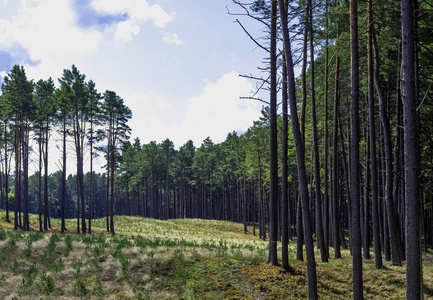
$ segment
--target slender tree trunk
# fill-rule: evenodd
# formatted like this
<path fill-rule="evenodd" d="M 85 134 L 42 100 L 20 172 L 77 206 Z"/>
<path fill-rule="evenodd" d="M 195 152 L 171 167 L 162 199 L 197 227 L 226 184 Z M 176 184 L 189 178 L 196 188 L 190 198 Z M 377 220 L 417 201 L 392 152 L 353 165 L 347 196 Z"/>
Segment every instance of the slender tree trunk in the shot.
<path fill-rule="evenodd" d="M 8 151 L 7 132 L 7 123 L 5 123 L 5 130 L 4 134 L 5 134 L 4 140 L 5 150 L 5 200 L 6 218 L 6 222 L 10 222 L 9 213 L 9 201 L 8 197 L 9 191 L 9 175 L 8 156 Z"/>
<path fill-rule="evenodd" d="M 285 54 L 283 54 L 282 87 L 282 109 L 283 113 L 282 138 L 282 170 L 281 197 L 282 207 L 281 205 L 282 212 L 281 216 L 282 222 L 282 266 L 285 270 L 289 270 L 288 243 L 288 226 L 289 228 L 288 219 L 288 161 L 288 111 L 287 76 L 286 59 Z M 287 11 L 288 4 L 288 0 L 285 0 L 285 10 Z"/>
<path fill-rule="evenodd" d="M 368 15 L 368 75 L 369 80 L 368 83 L 368 107 L 369 141 L 370 153 L 371 175 L 371 192 L 372 206 L 373 240 L 375 263 L 376 269 L 381 269 L 383 266 L 381 250 L 380 232 L 379 225 L 378 189 L 377 181 L 378 182 L 377 170 L 376 135 L 374 105 L 374 89 L 373 56 L 372 33 L 373 27 L 372 0 L 369 0 L 367 9 Z"/>
<path fill-rule="evenodd" d="M 280 21 L 283 33 L 284 50 L 286 58 L 288 76 L 289 96 L 292 125 L 295 143 L 300 189 L 301 200 L 303 213 L 304 233 L 306 244 L 308 291 L 309 299 L 318 299 L 317 289 L 316 266 L 314 254 L 314 247 L 313 243 L 310 213 L 308 205 L 309 199 L 307 181 L 306 177 L 304 155 L 303 156 L 304 149 L 300 129 L 296 106 L 296 99 L 295 80 L 288 25 L 286 21 L 287 19 L 287 14 L 284 5 L 284 0 L 279 0 Z"/>
<path fill-rule="evenodd" d="M 62 233 L 66 230 L 65 225 L 65 212 L 66 192 L 66 158 L 67 160 L 66 153 L 66 116 L 64 116 L 63 123 L 63 156 L 62 171 L 61 194 L 62 192 L 61 199 L 61 231 Z M 45 217 L 44 219 L 44 227 L 45 225 Z M 45 166 L 47 170 L 47 165 L 45 165 Z"/>
<path fill-rule="evenodd" d="M 328 197 L 329 193 L 328 176 L 328 155 L 329 150 L 328 135 L 328 93 L 329 59 L 329 52 L 328 45 L 329 47 L 328 29 L 329 21 L 327 16 L 328 10 L 328 1 L 326 1 L 326 30 L 325 53 L 325 76 L 324 99 L 324 192 L 323 223 L 324 241 L 324 245 L 327 257 L 329 257 L 329 204 Z"/>
<path fill-rule="evenodd" d="M 47 127 L 45 131 L 45 141 L 44 162 L 44 228 L 46 231 L 45 226 L 45 221 L 48 227 L 49 220 L 48 199 L 48 138 L 49 140 L 48 116 L 46 120 L 46 125 Z"/>
<path fill-rule="evenodd" d="M 110 232 L 109 217 L 110 208 L 109 204 L 110 186 L 110 148 L 109 150 L 110 145 L 110 141 L 108 142 L 107 151 L 107 174 L 106 189 L 107 187 L 106 196 L 106 231 L 109 232 Z M 155 217 L 155 216 L 156 215 L 152 216 Z"/>
<path fill-rule="evenodd" d="M 384 147 L 385 155 L 385 169 L 386 173 L 385 180 L 385 194 L 384 196 L 387 209 L 388 221 L 388 225 L 390 236 L 391 255 L 392 265 L 397 266 L 401 266 L 402 260 L 400 253 L 400 243 L 399 226 L 395 204 L 393 201 L 392 186 L 393 185 L 392 152 L 391 134 L 390 123 L 387 113 L 385 99 L 383 96 L 379 81 L 379 63 L 377 42 L 373 31 L 374 66 L 374 81 L 379 100 L 380 118 L 383 130 Z"/>
<path fill-rule="evenodd" d="M 89 212 L 88 229 L 88 233 L 91 234 L 92 233 L 91 228 L 91 223 L 93 215 L 92 199 L 93 197 L 93 114 L 91 115 L 90 126 L 91 126 L 90 131 L 90 172 L 89 193 Z"/>
<path fill-rule="evenodd" d="M 112 136 L 111 145 L 111 153 L 110 157 L 111 163 L 110 171 L 111 171 L 110 182 L 111 188 L 110 186 L 111 193 L 110 198 L 110 232 L 115 235 L 114 222 L 114 198 L 115 194 L 114 185 L 114 180 L 115 156 L 115 150 L 114 139 Z M 114 128 L 110 129 L 113 130 L 113 129 Z"/>
<path fill-rule="evenodd" d="M 42 233 L 43 229 L 42 222 L 42 174 L 42 165 L 43 161 L 42 156 L 42 128 L 40 128 L 39 133 L 39 139 L 38 143 L 39 149 L 39 165 L 38 184 L 38 204 L 39 224 L 39 229 Z"/>
<path fill-rule="evenodd" d="M 339 223 L 339 191 L 338 160 L 338 125 L 339 93 L 339 80 L 340 62 L 340 58 L 338 55 L 336 59 L 335 84 L 334 99 L 333 142 L 333 151 L 332 174 L 332 220 L 333 224 L 332 224 L 334 251 L 334 258 L 341 258 L 340 243 L 339 232 L 340 228 Z"/>
<path fill-rule="evenodd" d="M 310 56 L 311 64 L 310 62 L 311 85 L 311 103 L 313 135 L 314 161 L 314 172 L 316 207 L 316 234 L 318 247 L 320 247 L 321 257 L 322 262 L 328 262 L 328 257 L 325 245 L 324 239 L 322 219 L 322 209 L 320 169 L 319 148 L 319 141 L 317 129 L 316 106 L 315 92 L 315 88 L 314 49 L 313 17 L 313 12 L 311 0 L 309 0 L 310 18 Z"/>
<path fill-rule="evenodd" d="M 15 133 L 15 141 L 14 145 L 15 155 L 15 201 L 14 222 L 14 230 L 17 230 L 19 226 L 18 225 L 18 219 L 19 205 L 21 200 L 20 193 L 20 186 L 19 182 L 20 174 L 20 147 L 19 143 L 20 139 L 18 123 L 19 114 L 17 112 L 16 116 Z"/>
<path fill-rule="evenodd" d="M 350 34 L 351 56 L 351 108 L 350 112 L 351 130 L 350 186 L 352 217 L 352 228 L 351 232 L 353 237 L 351 240 L 351 247 L 353 254 L 353 295 L 354 299 L 363 299 L 363 284 L 361 242 L 360 217 L 360 189 L 359 166 L 359 143 L 360 139 L 359 104 L 359 64 L 358 41 L 358 28 L 357 5 L 357 0 L 350 0 Z"/>
<path fill-rule="evenodd" d="M 423 289 L 422 264 L 420 234 L 421 204 L 420 200 L 418 179 L 419 173 L 419 140 L 417 110 L 416 76 L 415 59 L 414 26 L 413 5 L 412 0 L 401 0 L 402 40 L 403 82 L 403 88 L 402 92 L 403 100 L 404 126 L 404 139 L 405 149 L 404 153 L 405 167 L 406 229 L 406 256 L 407 260 L 406 271 L 406 279 L 407 299 L 423 299 Z"/>
<path fill-rule="evenodd" d="M 277 139 L 277 79 L 276 75 L 277 69 L 276 61 L 277 17 L 277 0 L 272 0 L 271 34 L 271 49 L 270 53 L 271 67 L 271 81 L 270 108 L 271 112 L 270 121 L 270 186 L 271 190 L 270 199 L 270 231 L 269 240 L 270 264 L 274 266 L 278 264 L 277 257 L 277 228 L 278 224 L 277 213 L 278 179 Z"/>

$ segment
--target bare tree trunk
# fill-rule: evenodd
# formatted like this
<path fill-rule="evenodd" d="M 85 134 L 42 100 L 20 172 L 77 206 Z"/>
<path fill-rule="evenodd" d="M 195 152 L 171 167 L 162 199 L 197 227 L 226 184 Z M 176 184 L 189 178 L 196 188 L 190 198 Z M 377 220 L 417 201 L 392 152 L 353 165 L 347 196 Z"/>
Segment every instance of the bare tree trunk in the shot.
<path fill-rule="evenodd" d="M 405 167 L 406 225 L 406 256 L 407 260 L 406 271 L 406 279 L 407 299 L 423 299 L 423 289 L 422 264 L 420 234 L 421 205 L 418 188 L 419 188 L 418 178 L 419 174 L 419 136 L 418 129 L 416 81 L 415 58 L 414 27 L 413 5 L 412 0 L 401 0 L 402 39 L 403 83 L 403 89 L 402 93 L 403 99 L 405 153 L 404 151 Z"/>
<path fill-rule="evenodd" d="M 278 174 L 277 145 L 277 79 L 276 75 L 277 69 L 276 53 L 277 49 L 276 47 L 277 31 L 277 0 L 272 0 L 271 34 L 271 46 L 270 55 L 271 65 L 270 108 L 271 112 L 270 121 L 270 231 L 269 240 L 270 250 L 269 248 L 270 256 L 270 264 L 274 266 L 278 264 L 277 257 L 277 228 L 278 224 L 277 209 L 278 183 Z"/>
<path fill-rule="evenodd" d="M 298 174 L 303 215 L 304 234 L 306 243 L 307 269 L 308 285 L 308 291 L 309 299 L 318 299 L 317 288 L 316 265 L 315 262 L 310 213 L 308 205 L 309 199 L 307 181 L 305 169 L 304 150 L 297 112 L 296 105 L 296 99 L 295 80 L 288 25 L 286 21 L 287 19 L 287 14 L 284 5 L 284 0 L 279 0 L 280 21 L 283 33 L 284 50 L 286 58 L 288 76 L 289 96 L 292 126 L 294 136 L 298 170 Z"/>
<path fill-rule="evenodd" d="M 289 228 L 288 219 L 288 150 L 288 107 L 287 88 L 288 90 L 287 81 L 287 74 L 286 61 L 285 54 L 283 54 L 282 87 L 282 109 L 283 113 L 282 144 L 282 168 L 281 199 L 282 205 L 281 207 L 282 211 L 281 215 L 282 235 L 282 267 L 287 271 L 289 267 L 288 246 L 288 226 Z M 287 0 L 285 2 L 285 9 L 287 12 L 287 4 Z"/>
<path fill-rule="evenodd" d="M 328 152 L 329 148 L 328 139 L 328 93 L 329 59 L 329 52 L 328 45 L 329 47 L 328 30 L 328 17 L 326 17 L 326 31 L 325 54 L 325 77 L 324 100 L 324 198 L 323 205 L 324 203 L 323 212 L 323 225 L 324 239 L 324 243 L 323 247 L 325 247 L 327 257 L 329 257 L 329 203 L 328 199 L 329 192 L 328 177 Z M 328 12 L 328 1 L 326 1 L 326 12 Z"/>
<path fill-rule="evenodd" d="M 350 0 L 350 34 L 351 56 L 351 104 L 350 115 L 351 127 L 350 180 L 350 186 L 352 218 L 352 230 L 351 247 L 353 254 L 353 295 L 354 299 L 363 299 L 363 279 L 362 264 L 361 241 L 360 214 L 360 193 L 359 158 L 360 125 L 359 118 L 359 64 L 358 41 L 358 28 L 357 5 L 357 0 Z"/>
<path fill-rule="evenodd" d="M 65 211 L 66 191 L 66 117 L 64 117 L 63 124 L 63 153 L 62 174 L 62 181 L 61 186 L 62 184 L 62 189 L 61 194 L 62 192 L 61 199 L 61 232 L 63 233 L 65 230 Z M 44 219 L 44 227 L 45 225 L 45 217 Z"/>
<path fill-rule="evenodd" d="M 381 269 L 383 266 L 381 250 L 381 247 L 379 223 L 378 190 L 377 181 L 378 183 L 377 170 L 376 135 L 374 107 L 374 85 L 373 60 L 372 29 L 373 23 L 372 4 L 372 0 L 369 0 L 367 9 L 368 15 L 368 74 L 369 81 L 368 82 L 368 111 L 370 159 L 371 169 L 371 188 L 372 210 L 373 232 L 373 240 L 375 263 L 376 269 Z"/>
<path fill-rule="evenodd" d="M 334 97 L 333 138 L 333 148 L 332 171 L 332 224 L 332 232 L 334 248 L 334 258 L 341 258 L 340 243 L 341 245 L 339 234 L 340 229 L 339 218 L 339 191 L 338 160 L 338 125 L 339 103 L 339 98 L 340 94 L 339 89 L 339 80 L 340 62 L 340 58 L 338 55 L 336 58 L 335 85 Z"/>
<path fill-rule="evenodd" d="M 43 161 L 42 156 L 42 128 L 40 128 L 39 131 L 39 137 L 38 141 L 39 151 L 39 165 L 38 184 L 38 205 L 39 225 L 39 231 L 43 232 L 42 219 L 42 194 L 41 196 L 42 190 L 42 165 Z"/>
<path fill-rule="evenodd" d="M 311 100 L 312 122 L 313 137 L 314 159 L 314 178 L 315 184 L 316 218 L 316 228 L 317 246 L 320 247 L 321 257 L 322 262 L 328 262 L 328 258 L 327 253 L 325 246 L 323 230 L 322 217 L 322 209 L 320 169 L 319 148 L 319 141 L 317 128 L 316 107 L 315 91 L 314 54 L 314 45 L 313 22 L 313 12 L 311 0 L 309 0 L 310 20 L 309 19 L 310 31 L 310 56 L 311 64 L 310 62 L 311 84 Z"/>
<path fill-rule="evenodd" d="M 374 66 L 374 81 L 379 100 L 380 118 L 383 130 L 384 147 L 385 155 L 385 169 L 386 173 L 385 182 L 385 194 L 384 196 L 387 209 L 389 233 L 390 233 L 391 258 L 393 266 L 401 266 L 402 260 L 400 253 L 400 244 L 399 225 L 392 192 L 393 179 L 392 158 L 392 148 L 390 124 L 387 114 L 386 101 L 383 96 L 379 81 L 379 63 L 377 42 L 373 31 Z"/>

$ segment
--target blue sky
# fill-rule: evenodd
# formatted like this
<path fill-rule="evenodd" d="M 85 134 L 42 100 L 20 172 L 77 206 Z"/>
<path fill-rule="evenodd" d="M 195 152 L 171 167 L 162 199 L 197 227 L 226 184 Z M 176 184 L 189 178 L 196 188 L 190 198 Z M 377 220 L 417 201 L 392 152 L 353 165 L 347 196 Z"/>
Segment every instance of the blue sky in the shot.
<path fill-rule="evenodd" d="M 192 138 L 197 148 L 208 135 L 216 142 L 223 142 L 228 132 L 235 130 L 243 133 L 259 116 L 262 104 L 254 101 L 239 100 L 239 96 L 247 96 L 254 87 L 254 83 L 239 77 L 239 74 L 259 74 L 257 69 L 266 53 L 257 48 L 234 21 L 237 17 L 228 15 L 226 5 L 232 11 L 240 10 L 229 0 L 28 0 L 16 1 L 0 0 L 0 76 L 6 75 L 14 64 L 24 65 L 29 79 L 46 79 L 51 76 L 57 82 L 63 71 L 75 64 L 82 73 L 95 82 L 97 91 L 114 90 L 133 111 L 133 118 L 130 122 L 132 138 L 139 137 L 143 144 L 153 140 L 160 142 L 166 138 L 171 139 L 177 148 Z M 238 16 L 257 37 L 262 26 Z"/>

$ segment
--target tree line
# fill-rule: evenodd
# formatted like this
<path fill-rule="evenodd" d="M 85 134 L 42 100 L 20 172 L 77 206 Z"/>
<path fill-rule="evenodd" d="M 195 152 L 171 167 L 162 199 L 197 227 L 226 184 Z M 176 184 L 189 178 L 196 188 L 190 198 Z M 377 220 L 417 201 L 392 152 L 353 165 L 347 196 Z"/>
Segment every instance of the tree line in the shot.
<path fill-rule="evenodd" d="M 40 231 L 48 230 L 49 226 L 50 209 L 49 172 L 48 168 L 50 139 L 55 132 L 59 135 L 62 142 L 61 176 L 58 172 L 53 175 L 60 180 L 60 205 L 61 231 L 65 231 L 65 211 L 68 204 L 68 196 L 71 192 L 67 185 L 67 157 L 73 155 L 76 162 L 76 201 L 77 232 L 91 233 L 92 210 L 87 210 L 87 206 L 92 207 L 93 191 L 93 160 L 98 151 L 106 157 L 108 170 L 107 175 L 107 193 L 111 206 L 106 208 L 110 230 L 114 234 L 113 218 L 114 214 L 114 170 L 117 166 L 118 149 L 129 137 L 130 129 L 126 122 L 132 117 L 132 112 L 124 103 L 123 99 L 114 92 L 107 90 L 102 96 L 96 89 L 93 80 L 86 81 L 86 77 L 73 65 L 71 69 L 65 69 L 59 81 L 59 87 L 56 89 L 53 79 L 35 81 L 27 79 L 24 67 L 15 65 L 5 77 L 1 87 L 2 93 L 0 97 L 1 115 L 1 154 L 2 158 L 1 187 L 1 208 L 6 210 L 6 221 L 9 221 L 9 198 L 10 188 L 13 187 L 14 208 L 14 229 L 29 230 L 29 206 L 30 202 L 29 185 L 29 170 L 30 156 L 33 152 L 38 156 L 37 187 L 36 195 L 32 195 L 36 200 Z M 90 148 L 90 188 L 87 198 L 84 182 L 84 154 Z M 13 183 L 11 183 L 11 171 L 13 171 Z M 71 145 L 74 151 L 68 150 Z M 32 148 L 37 144 L 37 150 Z M 100 145 L 95 150 L 94 145 Z"/>

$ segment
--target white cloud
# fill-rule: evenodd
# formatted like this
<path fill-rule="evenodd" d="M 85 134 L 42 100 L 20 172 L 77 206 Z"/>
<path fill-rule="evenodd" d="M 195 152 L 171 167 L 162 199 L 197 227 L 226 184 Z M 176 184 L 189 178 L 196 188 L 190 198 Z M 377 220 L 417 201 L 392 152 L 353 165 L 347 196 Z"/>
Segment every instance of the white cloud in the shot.
<path fill-rule="evenodd" d="M 115 41 L 119 42 L 124 42 L 129 41 L 132 39 L 132 35 L 137 35 L 140 31 L 140 27 L 136 24 L 130 20 L 120 22 L 117 26 L 115 34 Z"/>
<path fill-rule="evenodd" d="M 92 5 L 96 11 L 112 14 L 120 14 L 122 15 L 127 14 L 128 20 L 124 22 L 121 22 L 116 25 L 116 29 L 115 40 L 125 42 L 131 40 L 132 36 L 138 34 L 140 30 L 140 23 L 150 21 L 152 21 L 155 26 L 159 28 L 164 28 L 168 23 L 172 22 L 175 15 L 174 13 L 169 14 L 165 11 L 158 4 L 151 5 L 145 0 L 93 0 Z"/>
<path fill-rule="evenodd" d="M 172 139 L 176 147 L 180 147 L 189 140 L 193 140 L 194 144 L 198 147 L 206 137 L 210 136 L 213 141 L 217 143 L 224 141 L 228 133 L 234 130 L 242 132 L 252 125 L 253 121 L 259 119 L 261 106 L 257 102 L 239 99 L 240 96 L 247 96 L 252 89 L 251 83 L 233 71 L 224 75 L 215 82 L 206 82 L 201 93 L 188 99 L 172 99 L 168 103 L 163 97 L 156 95 L 151 96 L 144 92 L 136 92 L 124 97 L 125 101 L 131 108 L 134 113 L 133 118 L 130 123 L 134 137 L 138 136 L 143 144 L 153 140 L 160 142 L 166 138 Z"/>
<path fill-rule="evenodd" d="M 162 39 L 163 41 L 164 42 L 168 44 L 181 45 L 185 43 L 180 39 L 179 38 L 177 34 L 173 33 L 168 33 L 164 34 L 164 35 Z"/>
<path fill-rule="evenodd" d="M 255 102 L 247 100 L 240 100 L 239 97 L 249 95 L 252 89 L 251 83 L 244 78 L 242 78 L 235 72 L 226 73 L 214 83 L 208 81 L 201 94 L 188 100 L 185 115 L 185 119 L 182 127 L 190 136 L 198 147 L 201 143 L 208 135 L 216 142 L 223 142 L 230 131 L 245 131 L 247 128 L 246 124 L 252 125 L 253 121 L 258 119 L 260 115 L 260 105 Z"/>
<path fill-rule="evenodd" d="M 136 21 L 152 21 L 154 25 L 160 28 L 164 27 L 169 23 L 173 21 L 174 14 L 169 14 L 163 10 L 160 6 L 156 4 L 150 6 L 146 0 L 121 0 L 123 1 L 115 0 L 93 0 L 92 5 L 96 10 L 112 14 L 128 14 L 129 18 Z"/>
<path fill-rule="evenodd" d="M 0 20 L 0 26 L 1 38 L 0 36 L 1 49 L 6 51 L 15 44 L 18 44 L 28 51 L 31 60 L 36 61 L 47 59 L 53 59 L 57 57 L 73 56 L 90 52 L 95 52 L 103 35 L 95 30 L 84 30 L 75 26 L 75 16 L 73 10 L 71 9 L 69 1 L 47 0 L 32 0 L 30 1 L 22 1 L 19 9 L 16 15 L 11 17 L 10 20 Z"/>

